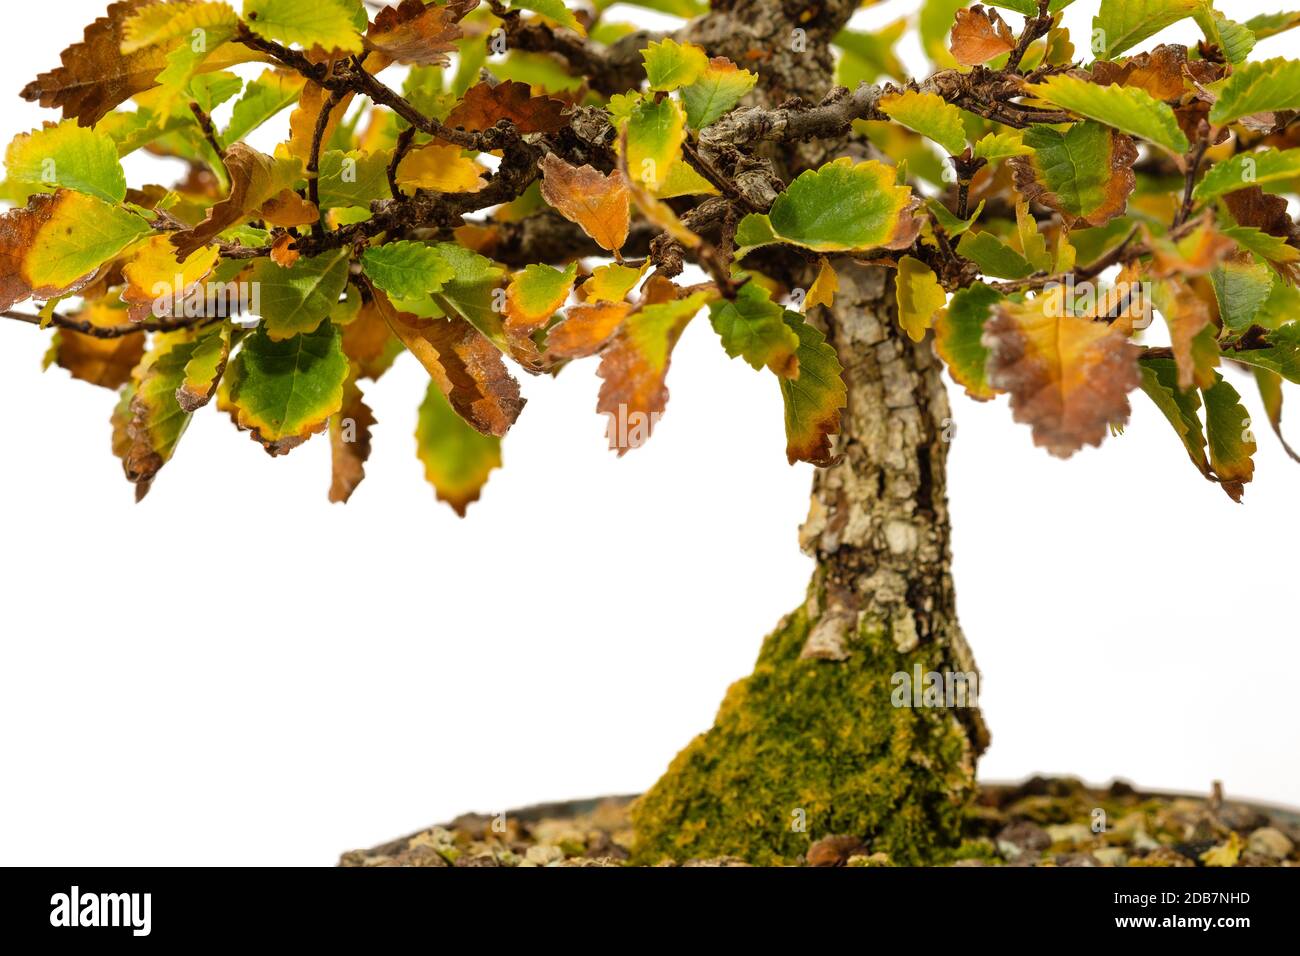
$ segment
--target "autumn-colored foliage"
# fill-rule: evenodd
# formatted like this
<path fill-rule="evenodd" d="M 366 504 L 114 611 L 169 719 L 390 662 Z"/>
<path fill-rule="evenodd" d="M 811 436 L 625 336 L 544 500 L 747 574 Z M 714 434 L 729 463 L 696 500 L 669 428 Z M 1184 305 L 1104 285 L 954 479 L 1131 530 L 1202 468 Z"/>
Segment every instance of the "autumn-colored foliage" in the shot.
<path fill-rule="evenodd" d="M 840 87 L 817 103 L 768 96 L 762 55 L 737 63 L 688 30 L 643 41 L 635 61 L 619 54 L 630 28 L 559 2 L 401 0 L 376 11 L 351 0 L 117 0 L 21 95 L 61 113 L 8 145 L 4 197 L 15 207 L 0 218 L 0 310 L 57 330 L 47 361 L 118 394 L 111 416 L 114 448 L 141 496 L 176 452 L 192 415 L 211 403 L 274 456 L 327 433 L 334 453 L 329 499 L 345 502 L 363 481 L 374 419 L 364 389 L 406 351 L 430 373 L 415 442 L 436 493 L 462 514 L 502 459 L 501 443 L 525 406 L 511 363 L 529 375 L 560 374 L 568 362 L 595 357 L 610 447 L 621 454 L 646 442 L 667 406 L 672 352 L 687 325 L 705 313 L 725 352 L 771 378 L 785 401 L 788 460 L 833 464 L 848 392 L 833 330 L 838 265 L 852 261 L 891 271 L 898 324 L 915 342 L 929 338 L 954 379 L 980 401 L 1003 395 L 1036 444 L 1061 457 L 1112 438 L 1142 394 L 1166 416 L 1196 469 L 1238 500 L 1253 473 L 1250 416 L 1225 372 L 1249 366 L 1274 429 L 1280 430 L 1284 381 L 1300 381 L 1300 230 L 1286 206 L 1300 184 L 1300 60 L 1249 58 L 1257 42 L 1300 23 L 1291 13 L 1234 23 L 1205 0 L 1100 0 L 1090 42 L 1076 45 L 1061 24 L 1060 0 L 1004 0 L 991 7 L 925 0 L 918 21 L 933 73 L 905 82 L 892 28 L 871 37 L 846 27 L 835 36 Z M 171 186 L 128 185 L 120 160 L 141 149 L 183 160 L 189 173 Z M 1196 46 L 1141 45 L 1165 25 L 1192 20 L 1205 36 Z M 839 158 L 802 169 L 797 144 L 840 138 Z M 264 153 L 246 140 L 286 111 L 279 146 Z M 670 13 L 703 14 L 696 0 L 680 0 Z"/>

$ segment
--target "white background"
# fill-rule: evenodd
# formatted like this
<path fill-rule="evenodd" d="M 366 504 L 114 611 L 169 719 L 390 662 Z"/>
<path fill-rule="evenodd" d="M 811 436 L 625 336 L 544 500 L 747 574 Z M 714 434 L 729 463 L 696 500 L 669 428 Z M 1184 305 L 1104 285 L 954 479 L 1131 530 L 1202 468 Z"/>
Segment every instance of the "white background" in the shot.
<path fill-rule="evenodd" d="M 763 635 L 801 599 L 811 566 L 795 545 L 812 470 L 784 464 L 781 404 L 774 380 L 725 357 L 706 321 L 689 328 L 673 360 L 670 409 L 650 445 L 619 461 L 605 449 L 591 362 L 523 384 L 530 405 L 505 444 L 507 463 L 463 522 L 434 500 L 413 453 L 412 430 L 427 376 L 408 355 L 368 394 L 379 419 L 368 478 L 347 507 L 328 505 L 329 453 L 323 438 L 275 461 L 212 409 L 200 413 L 146 502 L 137 507 L 108 446 L 112 394 L 39 368 L 49 333 L 0 322 L 0 598 L 0 862 L 54 864 L 332 864 L 340 851 L 382 841 L 464 811 L 646 788 L 692 735 L 707 727 L 727 684 L 749 671 Z M 981 767 L 986 779 L 1068 771 L 1099 783 L 1119 774 L 1146 786 L 1203 790 L 1220 777 L 1230 793 L 1300 804 L 1295 686 L 1300 660 L 1296 620 L 1297 467 L 1280 453 L 1246 377 L 1234 377 L 1258 417 L 1257 478 L 1239 507 L 1194 471 L 1169 426 L 1140 394 L 1127 434 L 1063 463 L 1032 447 L 1028 428 L 1012 423 L 1004 400 L 980 406 L 952 390 L 958 428 L 950 480 L 960 613 L 984 674 L 982 697 L 995 740 Z M 6 57 L 0 63 L 0 126 L 5 138 L 50 117 L 15 96 L 103 7 L 102 0 L 5 4 Z M 860 13 L 866 25 L 886 23 L 912 6 L 895 2 Z M 1095 4 L 1080 0 L 1069 18 L 1080 47 Z M 1241 20 L 1274 4 L 1228 3 L 1219 9 Z M 1255 56 L 1285 54 L 1293 34 L 1269 40 Z M 127 175 L 137 184 L 150 171 L 132 159 Z M 1188 27 L 1161 36 L 1190 40 Z"/>

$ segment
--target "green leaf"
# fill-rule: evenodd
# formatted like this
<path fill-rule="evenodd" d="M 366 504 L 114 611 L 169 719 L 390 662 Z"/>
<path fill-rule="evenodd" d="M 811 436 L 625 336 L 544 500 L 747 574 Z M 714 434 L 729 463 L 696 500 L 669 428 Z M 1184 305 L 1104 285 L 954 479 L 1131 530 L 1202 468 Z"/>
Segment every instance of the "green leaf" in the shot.
<path fill-rule="evenodd" d="M 736 243 L 746 247 L 779 240 L 818 251 L 844 251 L 881 247 L 893 249 L 910 246 L 920 227 L 913 211 L 917 203 L 908 187 L 895 185 L 895 169 L 874 160 L 856 164 L 845 156 L 814 170 L 804 171 L 776 200 L 768 214 L 750 214 L 740 223 Z"/>
<path fill-rule="evenodd" d="M 709 67 L 709 57 L 703 48 L 691 43 L 680 44 L 669 37 L 661 41 L 652 41 L 642 53 L 650 91 L 667 92 L 696 82 Z"/>
<path fill-rule="evenodd" d="M 419 410 L 416 430 L 417 454 L 424 466 L 425 477 L 434 488 L 438 499 L 447 503 L 463 518 L 469 504 L 477 500 L 491 472 L 502 465 L 501 439 L 480 433 L 464 421 L 452 408 L 436 382 L 431 382 Z"/>
<path fill-rule="evenodd" d="M 453 243 L 440 243 L 434 247 L 446 266 L 452 270 L 454 278 L 446 281 L 441 291 L 435 294 L 438 302 L 460 315 L 503 351 L 508 351 L 509 347 L 504 333 L 501 311 L 503 301 L 497 292 L 505 282 L 505 270 L 491 260 Z"/>
<path fill-rule="evenodd" d="M 343 249 L 310 258 L 300 258 L 291 267 L 283 268 L 268 259 L 259 261 L 252 271 L 252 279 L 259 291 L 262 328 L 271 340 L 277 342 L 315 331 L 337 305 L 347 283 L 349 268 L 349 250 Z"/>
<path fill-rule="evenodd" d="M 570 11 L 562 0 L 511 0 L 510 7 L 517 10 L 526 10 L 538 13 L 585 37 L 586 31 L 571 10 Z"/>
<path fill-rule="evenodd" d="M 147 492 L 156 474 L 171 458 L 192 417 L 180 403 L 177 396 L 186 379 L 186 368 L 207 340 L 220 334 L 214 331 L 196 336 L 189 332 L 175 332 L 156 336 L 151 348 L 135 371 L 135 382 L 129 386 L 131 397 L 126 412 L 130 424 L 124 429 L 126 442 L 120 452 L 127 478 L 137 485 L 137 500 Z"/>
<path fill-rule="evenodd" d="M 1024 133 L 1024 144 L 1034 150 L 1033 156 L 1012 159 L 1016 188 L 1027 201 L 1043 203 L 1061 213 L 1067 225 L 1099 226 L 1124 213 L 1136 182 L 1133 167 L 1138 155 L 1134 140 L 1099 123 L 1087 121 L 1073 125 L 1062 131 L 1053 127 L 1036 125 Z"/>
<path fill-rule="evenodd" d="M 190 413 L 207 404 L 215 392 L 228 360 L 232 343 L 232 330 L 230 322 L 222 322 L 202 331 L 195 337 L 195 345 L 183 370 L 183 378 L 176 390 L 176 400 L 183 410 Z"/>
<path fill-rule="evenodd" d="M 965 220 L 960 219 L 936 199 L 926 199 L 926 207 L 951 239 L 959 237 L 968 231 L 978 219 L 986 203 L 982 199 L 972 214 Z"/>
<path fill-rule="evenodd" d="M 340 410 L 343 400 L 343 387 L 349 372 L 349 360 L 342 350 L 340 329 L 332 323 L 323 321 L 315 331 L 279 341 L 272 339 L 262 327 L 247 336 L 231 363 L 218 391 L 218 407 L 230 413 L 239 428 L 249 430 L 272 456 L 287 453 L 327 426 L 328 419 Z"/>
<path fill-rule="evenodd" d="M 636 104 L 627 121 L 627 170 L 649 189 L 655 192 L 666 180 L 671 166 L 680 160 L 682 143 L 685 136 L 685 117 L 680 107 L 674 99 L 667 98 L 657 101 L 643 100 Z"/>
<path fill-rule="evenodd" d="M 965 132 L 959 109 L 933 93 L 923 93 L 909 90 L 899 94 L 893 94 L 882 97 L 879 101 L 879 109 L 904 126 L 938 143 L 950 155 L 960 155 L 966 148 Z"/>
<path fill-rule="evenodd" d="M 319 45 L 323 50 L 338 50 L 359 54 L 364 49 L 360 33 L 366 29 L 367 18 L 360 0 L 314 0 L 306 4 L 300 0 L 244 0 L 243 17 L 252 31 L 261 37 L 301 46 L 306 49 Z"/>
<path fill-rule="evenodd" d="M 1023 134 L 1019 131 L 988 133 L 975 143 L 973 153 L 974 157 L 984 159 L 990 162 L 1017 156 L 1032 155 L 1033 149 L 1023 143 Z"/>
<path fill-rule="evenodd" d="M 1255 45 L 1256 37 L 1250 29 L 1243 25 L 1227 19 L 1217 12 L 1211 9 L 1208 2 L 1197 8 L 1195 18 L 1208 42 L 1217 45 L 1231 64 L 1238 64 L 1244 61 Z"/>
<path fill-rule="evenodd" d="M 55 193 L 49 217 L 37 232 L 25 257 L 23 271 L 32 289 L 64 289 L 73 285 L 150 233 L 149 224 L 138 215 L 83 193 L 61 190 Z"/>
<path fill-rule="evenodd" d="M 695 130 L 701 130 L 732 110 L 757 83 L 757 75 L 747 70 L 742 70 L 725 57 L 716 57 L 710 60 L 706 69 L 695 81 L 681 90 L 682 99 L 686 112 L 688 124 Z"/>
<path fill-rule="evenodd" d="M 219 138 L 224 146 L 243 139 L 279 112 L 298 101 L 306 82 L 302 76 L 281 71 L 266 70 L 259 78 L 249 83 L 240 98 L 233 106 L 229 123 Z"/>
<path fill-rule="evenodd" d="M 1268 265 L 1251 259 L 1229 259 L 1219 264 L 1211 271 L 1210 276 L 1218 303 L 1221 318 L 1226 329 L 1235 332 L 1243 332 L 1252 325 L 1261 309 L 1270 296 L 1275 277 Z"/>
<path fill-rule="evenodd" d="M 1170 423 L 1192 462 L 1203 475 L 1212 479 L 1212 472 L 1206 453 L 1206 441 L 1200 417 L 1201 401 L 1199 391 L 1195 388 L 1184 390 L 1179 387 L 1177 364 L 1173 359 L 1145 358 L 1139 361 L 1142 389 Z"/>
<path fill-rule="evenodd" d="M 779 375 L 797 374 L 796 354 L 800 344 L 798 335 L 786 321 L 787 309 L 772 301 L 768 292 L 756 282 L 750 281 L 740 288 L 734 301 L 721 300 L 710 304 L 710 320 L 729 357 L 741 357 L 756 370 L 766 366 Z"/>
<path fill-rule="evenodd" d="M 1300 108 L 1300 60 L 1274 59 L 1245 63 L 1236 68 L 1219 90 L 1219 96 L 1209 114 L 1210 121 L 1219 125 L 1224 125 L 1245 116 L 1257 113 Z"/>
<path fill-rule="evenodd" d="M 75 120 L 66 120 L 56 125 L 17 136 L 7 148 L 5 163 L 9 179 L 49 191 L 60 186 L 79 191 L 111 203 L 121 203 L 125 198 L 127 186 L 115 143 L 110 137 L 90 128 L 79 126 Z"/>
<path fill-rule="evenodd" d="M 319 185 L 320 205 L 322 209 L 351 206 L 368 209 L 371 202 L 388 197 L 390 192 L 387 170 L 393 154 L 391 150 L 384 149 L 371 152 L 357 150 L 345 152 L 337 150 L 326 151 L 320 158 Z"/>
<path fill-rule="evenodd" d="M 1252 457 L 1257 447 L 1250 430 L 1250 416 L 1240 401 L 1239 393 L 1216 372 L 1216 384 L 1202 392 L 1206 415 L 1206 432 L 1211 466 L 1220 479 L 1226 492 L 1236 501 L 1240 501 L 1243 491 L 1243 484 L 1251 480 L 1254 468 Z"/>
<path fill-rule="evenodd" d="M 1251 31 L 1258 40 L 1263 39 L 1300 26 L 1300 12 L 1278 12 L 1280 13 L 1258 15 L 1246 21 L 1245 27 Z"/>
<path fill-rule="evenodd" d="M 1207 201 L 1227 193 L 1254 186 L 1273 192 L 1289 192 L 1300 177 L 1300 148 L 1284 150 L 1267 148 L 1253 152 L 1238 154 L 1214 164 L 1197 185 L 1194 196 L 1197 201 Z"/>
<path fill-rule="evenodd" d="M 983 275 L 1005 279 L 1020 279 L 1032 274 L 1035 270 L 1032 264 L 1018 251 L 1001 239 L 989 232 L 984 231 L 977 233 L 968 232 L 961 237 L 957 247 L 958 253 L 976 263 Z"/>
<path fill-rule="evenodd" d="M 847 405 L 847 392 L 841 376 L 843 370 L 835 350 L 818 329 L 791 313 L 786 315 L 786 322 L 799 336 L 798 354 L 799 374 L 796 378 L 780 377 L 779 382 L 783 398 L 788 461 L 792 464 L 800 460 L 819 465 L 829 465 L 833 460 L 829 436 L 840 431 L 840 410 Z"/>
<path fill-rule="evenodd" d="M 1093 52 L 1102 59 L 1110 59 L 1178 21 L 1190 16 L 1196 11 L 1202 0 L 1101 0 L 1099 12 L 1093 20 Z"/>
<path fill-rule="evenodd" d="M 1256 227 L 1234 226 L 1221 228 L 1220 232 L 1245 249 L 1273 264 L 1295 262 L 1300 259 L 1300 250 L 1286 242 L 1284 238 L 1266 233 Z"/>
<path fill-rule="evenodd" d="M 1028 87 L 1032 94 L 1065 109 L 1160 146 L 1178 155 L 1185 153 L 1189 145 L 1170 107 L 1139 88 L 1114 85 L 1101 86 L 1073 76 L 1058 74 Z"/>
<path fill-rule="evenodd" d="M 424 243 L 404 240 L 366 249 L 362 257 L 363 272 L 377 285 L 398 300 L 416 299 L 441 290 L 445 284 L 455 276 L 454 267 L 440 251 Z"/>
<path fill-rule="evenodd" d="M 1225 350 L 1224 355 L 1236 361 L 1274 372 L 1294 383 L 1300 383 L 1300 323 L 1291 322 L 1267 333 L 1267 348 L 1245 348 L 1238 350 Z"/>
<path fill-rule="evenodd" d="M 190 82 L 188 90 L 191 99 L 198 104 L 206 112 L 210 114 L 218 107 L 243 91 L 244 81 L 237 75 L 227 70 L 196 75 Z"/>
<path fill-rule="evenodd" d="M 1012 10 L 1026 16 L 1033 16 L 1037 14 L 1037 0 L 989 0 L 989 6 Z M 1071 4 L 1075 0 L 1051 0 L 1048 9 L 1050 13 L 1055 13 Z"/>
<path fill-rule="evenodd" d="M 934 323 L 936 348 L 940 356 L 947 364 L 953 379 L 963 386 L 971 397 L 981 401 L 991 399 L 996 393 L 987 381 L 986 370 L 989 351 L 982 341 L 984 326 L 994 307 L 1004 298 L 998 291 L 980 281 L 954 293 L 946 309 L 940 312 Z"/>

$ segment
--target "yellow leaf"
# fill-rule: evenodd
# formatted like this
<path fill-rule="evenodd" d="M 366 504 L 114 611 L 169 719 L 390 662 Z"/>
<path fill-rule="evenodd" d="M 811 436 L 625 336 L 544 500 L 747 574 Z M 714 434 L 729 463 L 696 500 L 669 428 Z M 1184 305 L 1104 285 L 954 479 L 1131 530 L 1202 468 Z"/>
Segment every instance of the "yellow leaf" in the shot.
<path fill-rule="evenodd" d="M 934 315 L 946 304 L 946 294 L 935 273 L 923 263 L 913 257 L 905 256 L 898 263 L 896 282 L 896 294 L 899 323 L 913 341 L 920 341 L 931 326 Z"/>
<path fill-rule="evenodd" d="M 450 193 L 477 192 L 487 184 L 482 175 L 486 169 L 472 159 L 465 157 L 460 147 L 434 143 L 413 151 L 403 159 L 397 171 L 398 185 Z"/>
<path fill-rule="evenodd" d="M 838 276 L 830 265 L 829 260 L 824 257 L 820 261 L 818 275 L 808 290 L 804 300 L 804 312 L 818 306 L 830 307 L 833 303 L 834 296 L 839 287 Z"/>

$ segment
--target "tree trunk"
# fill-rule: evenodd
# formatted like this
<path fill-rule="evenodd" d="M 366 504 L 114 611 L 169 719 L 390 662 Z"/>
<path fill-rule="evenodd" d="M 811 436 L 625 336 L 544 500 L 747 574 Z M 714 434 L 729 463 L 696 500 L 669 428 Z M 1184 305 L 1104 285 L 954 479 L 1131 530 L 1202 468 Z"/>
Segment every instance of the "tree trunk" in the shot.
<path fill-rule="evenodd" d="M 989 740 L 975 698 L 978 679 L 971 655 L 957 622 L 951 577 L 945 463 L 951 426 L 946 395 L 929 342 L 911 343 L 895 323 L 891 273 L 879 268 L 842 265 L 836 303 L 821 316 L 840 357 L 848 392 L 837 464 L 818 472 L 800 543 L 818 562 L 805 604 L 784 619 L 764 644 L 754 673 L 730 687 L 712 729 L 693 740 L 633 810 L 640 861 L 733 855 L 758 863 L 794 862 L 820 837 L 851 834 L 897 863 L 916 864 L 938 860 L 960 840 L 963 812 L 974 792 L 976 759 Z"/>
<path fill-rule="evenodd" d="M 950 425 L 946 394 L 929 341 L 912 344 L 896 323 L 892 273 L 841 258 L 835 264 L 840 283 L 832 308 L 813 310 L 840 358 L 848 393 L 835 465 L 818 471 L 800 544 L 818 562 L 805 604 L 784 619 L 763 646 L 754 672 L 728 689 L 713 728 L 692 741 L 633 809 L 640 861 L 735 855 L 756 863 L 794 862 L 820 837 L 850 834 L 900 864 L 935 861 L 960 840 L 963 812 L 974 792 L 976 759 L 989 740 L 973 695 L 979 678 L 957 622 L 951 577 L 945 464 Z M 760 105 L 773 106 L 795 96 L 814 104 L 830 90 L 833 66 L 829 43 L 859 5 L 858 0 L 826 0 L 814 6 L 789 0 L 714 0 L 711 11 L 678 34 L 740 64 L 756 64 L 762 76 L 755 93 Z M 861 144 L 820 140 L 768 149 L 775 171 L 786 179 L 844 153 L 862 152 Z M 809 283 L 806 259 L 763 260 L 763 270 L 793 287 Z"/>

